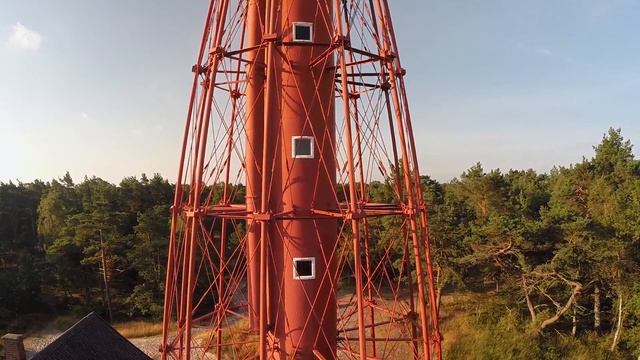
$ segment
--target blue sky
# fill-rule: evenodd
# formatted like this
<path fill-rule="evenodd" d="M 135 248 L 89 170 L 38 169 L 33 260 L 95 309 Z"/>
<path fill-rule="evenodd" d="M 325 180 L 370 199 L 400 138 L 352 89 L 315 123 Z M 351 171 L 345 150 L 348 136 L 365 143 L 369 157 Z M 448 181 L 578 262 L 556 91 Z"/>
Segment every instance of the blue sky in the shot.
<path fill-rule="evenodd" d="M 553 165 L 574 163 L 587 155 L 609 127 L 622 127 L 624 136 L 640 146 L 640 30 L 640 0 L 390 0 L 403 63 L 408 72 L 407 82 L 422 171 L 445 182 L 480 160 L 487 168 L 531 168 L 547 172 Z M 76 180 L 92 174 L 117 183 L 123 176 L 158 173 L 174 181 L 192 66 L 203 22 L 206 1 L 126 0 L 5 0 L 0 3 L 0 181 L 60 178 L 68 169 Z"/>

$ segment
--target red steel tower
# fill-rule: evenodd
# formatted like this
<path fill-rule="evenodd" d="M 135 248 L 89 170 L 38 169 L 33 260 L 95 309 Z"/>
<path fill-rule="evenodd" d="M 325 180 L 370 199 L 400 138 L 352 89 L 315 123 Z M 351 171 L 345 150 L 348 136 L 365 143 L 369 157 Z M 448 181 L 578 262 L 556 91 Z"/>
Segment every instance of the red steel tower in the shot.
<path fill-rule="evenodd" d="M 421 359 L 442 358 L 425 207 L 404 79 L 387 0 L 210 0 L 194 74 L 174 200 L 168 258 L 161 351 L 162 359 L 272 359 L 397 359 L 405 356 Z"/>

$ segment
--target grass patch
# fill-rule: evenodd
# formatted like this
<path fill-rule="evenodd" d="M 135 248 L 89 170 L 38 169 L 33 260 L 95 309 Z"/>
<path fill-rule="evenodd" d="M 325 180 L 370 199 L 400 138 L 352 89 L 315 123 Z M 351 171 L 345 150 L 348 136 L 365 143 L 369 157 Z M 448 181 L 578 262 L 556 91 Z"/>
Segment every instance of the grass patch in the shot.
<path fill-rule="evenodd" d="M 117 323 L 112 326 L 123 336 L 129 339 L 133 338 L 137 338 L 153 336 L 162 334 L 162 322 L 136 321 L 127 321 L 129 322 Z"/>
<path fill-rule="evenodd" d="M 584 332 L 573 338 L 570 334 L 553 331 L 546 331 L 542 334 L 532 330 L 529 324 L 528 318 L 524 317 L 514 309 L 509 308 L 508 304 L 496 297 L 486 294 L 455 293 L 443 298 L 441 331 L 443 335 L 443 351 L 445 360 L 483 360 L 487 359 L 520 360 L 538 359 L 543 360 L 588 360 L 631 359 L 619 353 L 607 351 L 607 337 L 600 337 L 590 332 Z"/>
<path fill-rule="evenodd" d="M 58 316 L 53 319 L 52 324 L 53 327 L 61 331 L 65 331 L 76 323 L 83 318 L 81 317 L 83 316 L 69 315 L 61 315 L 63 316 Z"/>
<path fill-rule="evenodd" d="M 223 359 L 251 359 L 258 355 L 258 344 L 259 340 L 258 336 L 250 332 L 248 319 L 243 319 L 236 320 L 234 323 L 224 327 L 222 333 L 222 338 L 223 350 L 222 355 Z M 215 352 L 215 335 L 212 330 L 195 335 L 195 340 L 203 345 L 208 344 L 210 353 Z"/>

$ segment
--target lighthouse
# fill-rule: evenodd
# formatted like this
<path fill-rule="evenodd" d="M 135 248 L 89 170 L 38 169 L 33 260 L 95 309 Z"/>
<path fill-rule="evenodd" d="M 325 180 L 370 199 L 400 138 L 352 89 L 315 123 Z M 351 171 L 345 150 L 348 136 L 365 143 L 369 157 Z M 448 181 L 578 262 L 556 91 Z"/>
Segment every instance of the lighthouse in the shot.
<path fill-rule="evenodd" d="M 440 338 L 432 270 L 426 211 L 405 83 L 406 71 L 401 64 L 387 0 L 211 0 L 205 17 L 204 30 L 195 63 L 180 156 L 168 253 L 161 355 L 163 359 L 214 359 L 231 358 L 290 359 L 395 358 L 407 356 L 417 359 L 441 358 Z M 377 196 L 373 189 L 387 188 L 388 197 Z"/>

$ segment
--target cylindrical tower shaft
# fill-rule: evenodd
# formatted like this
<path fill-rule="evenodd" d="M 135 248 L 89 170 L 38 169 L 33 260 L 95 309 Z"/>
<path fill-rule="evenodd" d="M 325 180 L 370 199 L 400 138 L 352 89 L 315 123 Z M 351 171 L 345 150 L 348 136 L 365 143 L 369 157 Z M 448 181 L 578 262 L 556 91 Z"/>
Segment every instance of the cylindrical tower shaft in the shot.
<path fill-rule="evenodd" d="M 280 61 L 281 78 L 279 87 L 281 112 L 279 135 L 281 140 L 279 144 L 281 175 L 279 194 L 282 200 L 275 212 L 290 213 L 294 219 L 277 222 L 271 240 L 276 258 L 274 272 L 280 283 L 279 299 L 274 298 L 272 307 L 275 311 L 275 335 L 278 339 L 281 358 L 312 358 L 314 349 L 328 359 L 336 358 L 336 302 L 334 276 L 336 271 L 335 248 L 337 237 L 337 221 L 332 219 L 301 219 L 312 215 L 312 210 L 334 210 L 338 207 L 335 195 L 336 180 L 334 92 L 334 78 L 332 57 L 313 67 L 308 64 L 327 50 L 331 41 L 331 34 L 325 21 L 332 18 L 329 1 L 306 2 L 295 0 L 281 0 L 280 35 L 282 42 L 281 52 L 286 61 Z"/>

